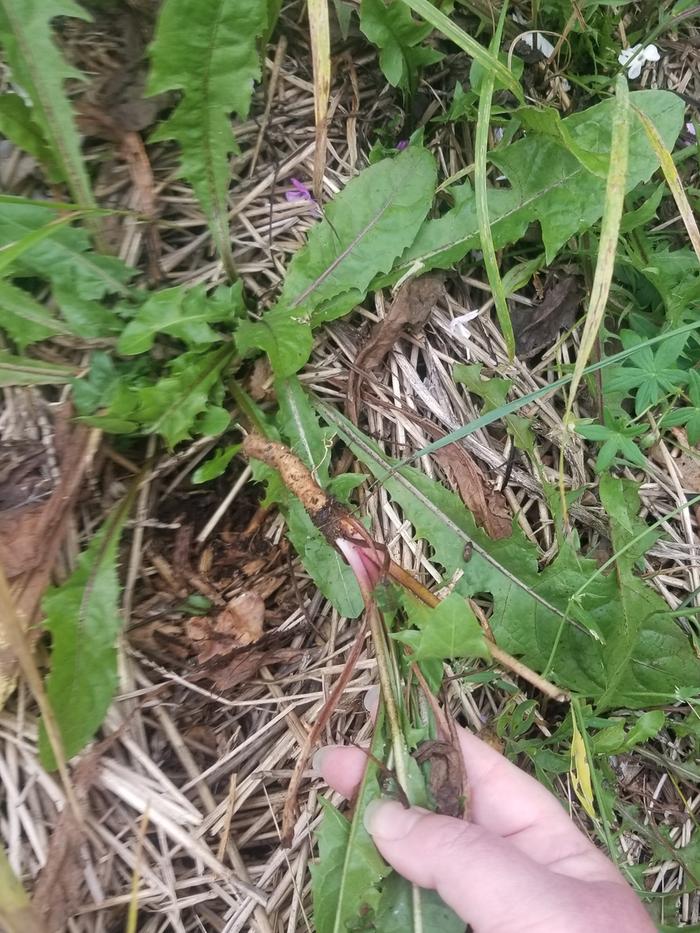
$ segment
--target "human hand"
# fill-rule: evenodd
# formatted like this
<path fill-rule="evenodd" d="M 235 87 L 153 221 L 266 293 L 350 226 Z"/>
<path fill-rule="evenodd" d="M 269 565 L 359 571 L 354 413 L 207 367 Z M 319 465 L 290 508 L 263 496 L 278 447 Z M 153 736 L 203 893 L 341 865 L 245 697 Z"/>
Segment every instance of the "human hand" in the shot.
<path fill-rule="evenodd" d="M 442 898 L 477 933 L 655 933 L 655 928 L 639 899 L 610 860 L 575 827 L 558 801 L 540 784 L 471 733 L 457 727 L 469 784 L 469 822 L 436 814 L 417 808 L 405 809 L 398 801 L 372 801 L 365 814 L 365 824 L 383 858 L 406 879 L 422 887 L 436 890 Z M 368 760 L 358 747 L 328 747 L 319 751 L 313 764 L 332 788 L 350 798 L 358 787 Z"/>

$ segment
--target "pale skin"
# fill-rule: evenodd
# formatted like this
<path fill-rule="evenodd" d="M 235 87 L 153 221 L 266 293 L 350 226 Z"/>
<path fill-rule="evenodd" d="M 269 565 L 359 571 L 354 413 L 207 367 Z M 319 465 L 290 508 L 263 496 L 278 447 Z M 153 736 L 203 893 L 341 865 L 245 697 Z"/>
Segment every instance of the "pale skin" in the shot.
<path fill-rule="evenodd" d="M 469 821 L 433 814 L 418 808 L 405 809 L 399 802 L 386 800 L 372 803 L 365 814 L 365 824 L 385 860 L 407 879 L 423 888 L 436 889 L 442 898 L 477 933 L 655 933 L 656 929 L 644 907 L 615 865 L 576 828 L 561 805 L 544 787 L 474 735 L 458 727 L 459 739 L 469 781 Z M 349 799 L 357 791 L 368 757 L 358 747 L 331 747 L 320 750 L 314 765 L 331 787 Z"/>

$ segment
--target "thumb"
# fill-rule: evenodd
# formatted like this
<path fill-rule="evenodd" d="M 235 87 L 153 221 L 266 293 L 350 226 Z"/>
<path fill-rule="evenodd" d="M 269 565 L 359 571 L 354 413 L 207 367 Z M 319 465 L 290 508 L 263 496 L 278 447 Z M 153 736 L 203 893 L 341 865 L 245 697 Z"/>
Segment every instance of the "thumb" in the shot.
<path fill-rule="evenodd" d="M 517 928 L 517 921 L 524 916 L 536 922 L 543 905 L 548 905 L 547 913 L 550 919 L 557 908 L 564 908 L 572 893 L 566 878 L 556 894 L 552 891 L 551 874 L 500 837 L 479 826 L 417 808 L 406 809 L 396 801 L 377 800 L 370 803 L 364 817 L 365 826 L 385 860 L 404 877 L 421 887 L 436 890 L 445 902 L 465 921 L 481 932 Z"/>

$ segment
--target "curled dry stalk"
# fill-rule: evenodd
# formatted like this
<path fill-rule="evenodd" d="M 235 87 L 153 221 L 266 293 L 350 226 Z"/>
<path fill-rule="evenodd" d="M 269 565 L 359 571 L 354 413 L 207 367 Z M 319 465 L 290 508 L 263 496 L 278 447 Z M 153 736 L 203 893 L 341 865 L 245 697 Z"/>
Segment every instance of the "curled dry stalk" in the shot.
<path fill-rule="evenodd" d="M 289 491 L 299 499 L 314 523 L 329 541 L 348 561 L 358 581 L 367 610 L 366 615 L 378 657 L 380 683 L 389 721 L 397 773 L 400 783 L 405 786 L 406 771 L 405 750 L 390 679 L 390 670 L 383 625 L 372 594 L 377 583 L 385 577 L 405 588 L 427 605 L 434 608 L 441 600 L 391 559 L 383 546 L 374 540 L 359 521 L 317 484 L 307 466 L 284 445 L 251 432 L 244 440 L 242 450 L 247 457 L 256 459 L 277 470 Z M 345 688 L 359 658 L 365 634 L 365 624 L 358 632 L 345 667 L 308 736 L 300 753 L 291 779 L 283 815 L 282 842 L 290 846 L 297 813 L 297 799 L 299 787 L 313 748 Z M 568 694 L 498 647 L 492 639 L 484 613 L 477 604 L 470 600 L 470 604 L 485 630 L 485 637 L 493 659 L 503 667 L 530 683 L 550 698 L 560 701 L 567 700 Z"/>

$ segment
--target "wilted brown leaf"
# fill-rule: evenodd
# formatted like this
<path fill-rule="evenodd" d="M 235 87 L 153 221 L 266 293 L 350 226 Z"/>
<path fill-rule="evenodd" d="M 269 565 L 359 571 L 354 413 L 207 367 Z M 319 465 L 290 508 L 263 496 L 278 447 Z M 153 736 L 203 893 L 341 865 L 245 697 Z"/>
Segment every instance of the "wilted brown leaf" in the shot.
<path fill-rule="evenodd" d="M 435 452 L 434 456 L 448 475 L 453 479 L 465 504 L 474 516 L 476 523 L 494 540 L 510 537 L 512 533 L 512 520 L 505 497 L 498 491 L 491 489 L 485 476 L 470 455 L 464 450 L 454 445 L 450 445 Z"/>
<path fill-rule="evenodd" d="M 444 279 L 438 275 L 428 275 L 409 281 L 400 287 L 385 317 L 373 329 L 365 346 L 357 356 L 356 365 L 358 369 L 370 370 L 378 366 L 408 328 L 415 332 L 423 326 L 444 291 Z"/>
<path fill-rule="evenodd" d="M 65 930 L 68 919 L 73 916 L 83 900 L 85 877 L 81 849 L 85 842 L 85 829 L 79 825 L 71 808 L 64 807 L 52 831 L 45 862 L 41 870 L 34 890 L 33 905 L 44 919 L 44 933 L 60 933 Z M 98 778 L 100 761 L 104 753 L 117 737 L 118 732 L 92 748 L 79 763 L 75 769 L 72 778 L 73 786 L 82 808 L 88 806 L 88 792 Z"/>
<path fill-rule="evenodd" d="M 544 298 L 540 305 L 529 309 L 518 308 L 510 314 L 516 339 L 516 349 L 518 357 L 522 360 L 527 359 L 551 345 L 557 339 L 559 332 L 573 326 L 583 294 L 583 290 L 578 279 L 568 275 L 546 290 Z"/>
<path fill-rule="evenodd" d="M 682 486 L 685 491 L 689 493 L 700 493 L 700 452 L 690 450 L 682 452 L 674 462 L 679 473 Z"/>
<path fill-rule="evenodd" d="M 416 761 L 420 764 L 428 762 L 430 766 L 428 785 L 438 813 L 458 818 L 463 817 L 467 796 L 467 792 L 464 783 L 465 778 L 463 761 L 460 749 L 451 742 L 432 740 L 421 743 L 414 756 Z"/>
<path fill-rule="evenodd" d="M 195 646 L 199 663 L 204 664 L 213 658 L 228 654 L 234 649 L 252 644 L 262 638 L 265 607 L 263 599 L 256 592 L 247 592 L 234 597 L 218 615 L 215 620 L 198 616 L 191 618 L 187 624 L 187 634 Z"/>
<path fill-rule="evenodd" d="M 221 666 L 212 667 L 205 674 L 219 690 L 228 689 L 253 678 L 263 666 L 279 663 L 296 659 L 303 653 L 301 649 L 291 648 L 272 648 L 264 650 L 260 650 L 253 648 L 243 648 L 233 653 L 235 654 Z"/>

